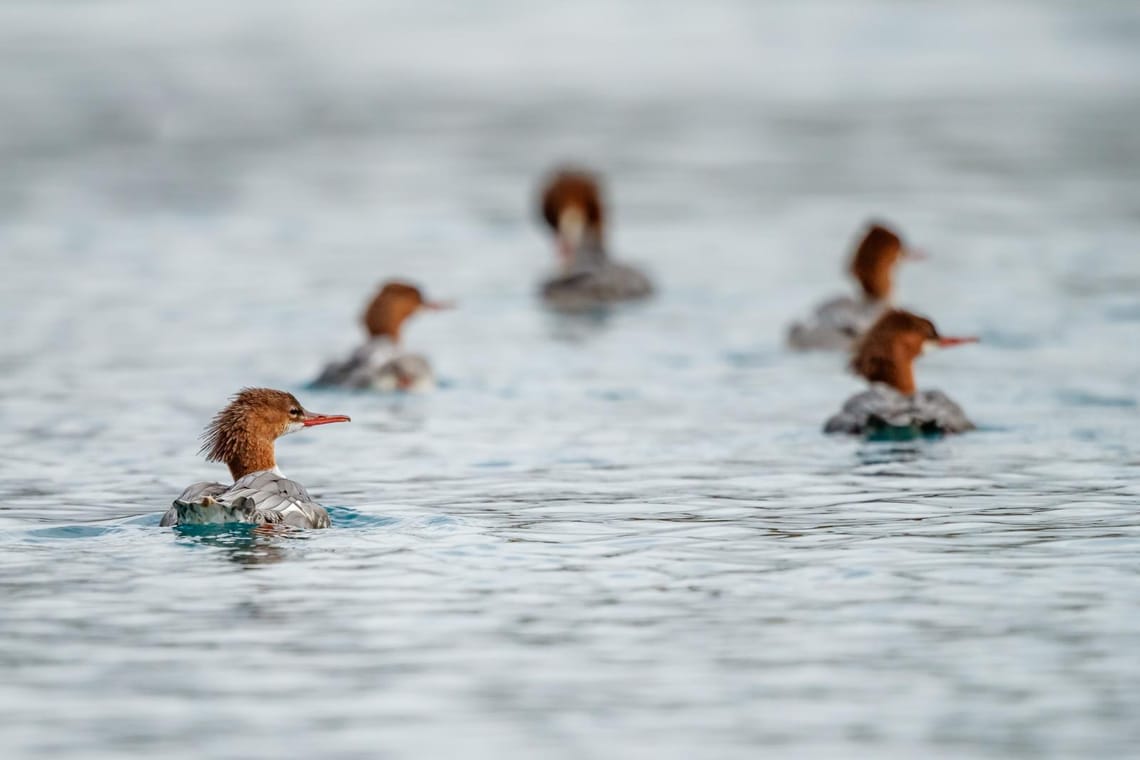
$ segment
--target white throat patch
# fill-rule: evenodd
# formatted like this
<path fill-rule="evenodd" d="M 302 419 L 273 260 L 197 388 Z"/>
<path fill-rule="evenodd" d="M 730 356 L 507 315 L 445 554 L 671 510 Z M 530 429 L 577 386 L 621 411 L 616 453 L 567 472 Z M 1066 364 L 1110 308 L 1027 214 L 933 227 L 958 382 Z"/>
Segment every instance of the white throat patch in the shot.
<path fill-rule="evenodd" d="M 584 235 L 587 219 L 582 209 L 577 206 L 570 206 L 562 210 L 557 221 L 558 231 L 574 249 L 580 246 Z"/>

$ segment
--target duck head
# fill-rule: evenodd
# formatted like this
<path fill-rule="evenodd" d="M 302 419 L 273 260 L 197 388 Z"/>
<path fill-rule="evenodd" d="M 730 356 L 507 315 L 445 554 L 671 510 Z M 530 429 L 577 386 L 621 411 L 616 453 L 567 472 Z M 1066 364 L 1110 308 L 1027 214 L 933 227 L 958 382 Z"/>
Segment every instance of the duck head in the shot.
<path fill-rule="evenodd" d="M 858 282 L 865 298 L 871 301 L 888 301 L 892 295 L 894 270 L 899 261 L 924 258 L 923 254 L 916 249 L 906 246 L 899 235 L 884 225 L 872 222 L 857 248 L 850 264 L 850 272 Z"/>
<path fill-rule="evenodd" d="M 850 365 L 852 370 L 869 381 L 884 383 L 907 395 L 913 395 L 916 389 L 913 368 L 914 361 L 928 350 L 977 342 L 977 337 L 947 337 L 940 334 L 931 320 L 904 310 L 894 309 L 883 314 L 867 332 L 858 344 Z"/>
<path fill-rule="evenodd" d="M 230 403 L 215 416 L 204 432 L 201 453 L 205 454 L 207 460 L 226 463 L 235 481 L 248 473 L 275 468 L 275 440 L 280 436 L 310 427 L 340 422 L 350 422 L 350 417 L 343 415 L 325 415 L 306 410 L 292 393 L 264 388 L 245 388 L 231 398 Z"/>
<path fill-rule="evenodd" d="M 393 280 L 385 283 L 366 309 L 362 317 L 363 323 L 371 338 L 387 337 L 394 343 L 399 343 L 402 326 L 407 319 L 421 310 L 440 310 L 453 307 L 450 303 L 427 300 L 419 288 L 406 282 Z"/>
<path fill-rule="evenodd" d="M 563 270 L 571 270 L 584 255 L 599 257 L 604 255 L 604 235 L 605 211 L 598 179 L 590 172 L 579 169 L 562 169 L 552 174 L 542 191 L 541 210 L 543 219 L 555 234 L 559 257 Z"/>

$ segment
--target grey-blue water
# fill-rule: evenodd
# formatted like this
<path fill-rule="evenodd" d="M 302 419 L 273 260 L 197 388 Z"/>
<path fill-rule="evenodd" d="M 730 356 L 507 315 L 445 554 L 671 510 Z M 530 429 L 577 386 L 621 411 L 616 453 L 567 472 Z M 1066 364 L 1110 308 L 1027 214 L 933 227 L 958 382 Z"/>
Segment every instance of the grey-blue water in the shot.
<path fill-rule="evenodd" d="M 1121 757 L 1140 747 L 1140 13 L 1134 3 L 657 2 L 323 3 L 123 1 L 0 5 L 0 755 L 6 758 L 392 758 Z M 847 286 L 840 271 L 853 237 L 869 214 L 886 216 L 932 256 L 900 271 L 900 301 L 932 316 L 945 333 L 979 333 L 984 343 L 921 359 L 919 385 L 949 391 L 981 427 L 956 439 L 890 445 L 824 438 L 819 426 L 859 384 L 834 356 L 792 356 L 781 347 L 785 323 Z M 226 475 L 196 455 L 198 432 L 241 385 L 291 388 L 313 410 L 351 414 L 354 423 L 306 431 L 278 443 L 279 464 L 333 510 L 334 529 L 289 537 L 160 530 L 157 516 L 186 483 Z M 561 320 L 539 309 L 532 290 L 555 256 L 534 218 L 532 193 L 542 171 L 566 157 L 593 163 L 609 177 L 615 251 L 651 269 L 662 288 L 657 301 L 595 320 Z M 354 346 L 359 309 L 383 277 L 413 277 L 460 309 L 416 318 L 405 339 L 431 356 L 444 385 L 428 397 L 392 398 L 304 390 L 323 362 Z"/>

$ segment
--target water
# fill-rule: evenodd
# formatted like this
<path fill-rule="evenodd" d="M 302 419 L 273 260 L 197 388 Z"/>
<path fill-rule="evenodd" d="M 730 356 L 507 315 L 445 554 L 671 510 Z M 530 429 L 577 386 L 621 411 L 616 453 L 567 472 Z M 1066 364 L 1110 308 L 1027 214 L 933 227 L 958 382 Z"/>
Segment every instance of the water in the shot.
<path fill-rule="evenodd" d="M 942 8 L 891 3 L 492 3 L 198 3 L 9 4 L 0 9 L 0 310 L 6 330 L 0 345 L 0 740 L 4 757 L 758 757 L 1108 757 L 1139 747 L 1140 354 L 1139 15 L 1131 3 L 968 3 Z M 945 332 L 981 334 L 983 344 L 923 358 L 918 382 L 950 391 L 982 429 L 954 440 L 880 444 L 823 438 L 819 426 L 858 385 L 833 357 L 788 355 L 780 344 L 785 323 L 844 286 L 839 273 L 850 240 L 869 213 L 887 216 L 933 256 L 900 272 L 901 300 L 931 315 Z M 304 432 L 278 444 L 280 466 L 331 507 L 335 529 L 291 537 L 157 528 L 158 515 L 187 482 L 224 475 L 196 456 L 196 435 L 229 394 L 245 384 L 289 388 L 315 411 L 351 414 L 354 423 Z M 554 256 L 534 221 L 531 194 L 542 170 L 567 157 L 605 168 L 614 206 L 614 249 L 653 269 L 663 296 L 600 320 L 560 320 L 537 309 L 532 288 Z M 462 308 L 416 318 L 405 337 L 433 358 L 444 386 L 432 396 L 396 399 L 303 389 L 324 361 L 354 345 L 356 316 L 378 280 L 410 276 Z"/>

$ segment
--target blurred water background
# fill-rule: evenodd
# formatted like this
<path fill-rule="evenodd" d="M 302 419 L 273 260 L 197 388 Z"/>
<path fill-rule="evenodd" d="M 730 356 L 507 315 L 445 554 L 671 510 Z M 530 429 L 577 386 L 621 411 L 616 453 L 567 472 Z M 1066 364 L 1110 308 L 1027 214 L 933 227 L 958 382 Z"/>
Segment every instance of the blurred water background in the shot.
<path fill-rule="evenodd" d="M 5 758 L 258 757 L 750 758 L 755 757 L 1121 757 L 1140 747 L 1140 349 L 1140 10 L 1134 2 L 599 2 L 117 1 L 3 3 L 0 12 L 0 752 Z M 867 216 L 884 216 L 932 256 L 900 271 L 900 301 L 932 316 L 945 333 L 979 333 L 984 343 L 922 359 L 918 383 L 951 392 L 982 429 L 954 440 L 890 445 L 824 438 L 819 426 L 859 384 L 834 356 L 792 356 L 781 347 L 786 322 L 847 287 L 841 267 Z M 277 446 L 280 466 L 332 509 L 335 529 L 291 538 L 179 534 L 157 528 L 158 514 L 188 482 L 225 475 L 195 455 L 200 428 L 244 384 L 289 388 L 314 410 L 352 414 L 354 423 L 292 435 Z M 532 193 L 543 171 L 567 158 L 591 163 L 609 177 L 614 252 L 652 270 L 662 291 L 653 303 L 591 320 L 560 320 L 537 307 L 533 287 L 555 258 L 534 217 Z M 393 399 L 303 389 L 322 364 L 358 341 L 357 315 L 380 279 L 409 276 L 461 309 L 415 319 L 405 340 L 431 355 L 444 386 L 432 396 Z"/>

